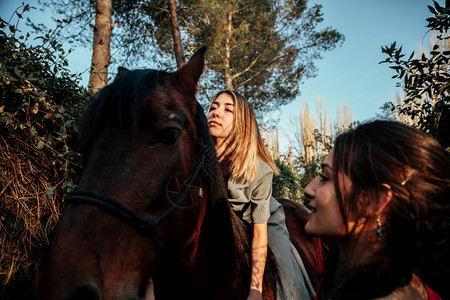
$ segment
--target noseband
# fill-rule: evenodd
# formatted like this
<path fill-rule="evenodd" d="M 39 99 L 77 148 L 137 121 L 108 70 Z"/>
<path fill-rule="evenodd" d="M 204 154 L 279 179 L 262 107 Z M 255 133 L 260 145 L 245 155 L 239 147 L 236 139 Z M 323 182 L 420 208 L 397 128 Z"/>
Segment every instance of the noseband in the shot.
<path fill-rule="evenodd" d="M 80 203 L 94 205 L 104 209 L 116 216 L 123 219 L 143 233 L 152 233 L 158 223 L 169 215 L 180 203 L 185 197 L 199 173 L 205 161 L 205 155 L 202 155 L 193 173 L 183 191 L 179 195 L 176 201 L 163 213 L 159 217 L 147 216 L 142 216 L 131 209 L 111 197 L 90 191 L 78 190 L 73 192 L 66 198 L 65 202 L 66 206 L 73 203 Z"/>

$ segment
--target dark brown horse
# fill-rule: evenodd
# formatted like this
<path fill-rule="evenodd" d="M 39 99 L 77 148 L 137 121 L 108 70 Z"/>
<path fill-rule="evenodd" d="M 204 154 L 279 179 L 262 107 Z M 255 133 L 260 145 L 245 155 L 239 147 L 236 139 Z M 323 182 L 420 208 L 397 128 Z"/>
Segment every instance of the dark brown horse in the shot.
<path fill-rule="evenodd" d="M 195 96 L 198 81 L 203 71 L 205 48 L 201 48 L 185 66 L 173 73 L 152 70 L 120 71 L 114 82 L 100 91 L 83 116 L 79 139 L 80 149 L 85 159 L 84 171 L 77 190 L 66 199 L 65 210 L 55 239 L 38 272 L 37 294 L 40 299 L 137 299 L 142 297 L 149 278 L 153 278 L 156 299 L 246 299 L 250 283 L 249 240 L 247 226 L 231 211 L 226 198 L 226 192 L 203 111 L 196 101 Z M 303 248 L 300 252 L 315 285 L 321 270 L 320 246 L 300 232 Z M 275 261 L 269 256 L 266 267 L 263 292 L 266 299 L 274 299 L 277 276 Z"/>

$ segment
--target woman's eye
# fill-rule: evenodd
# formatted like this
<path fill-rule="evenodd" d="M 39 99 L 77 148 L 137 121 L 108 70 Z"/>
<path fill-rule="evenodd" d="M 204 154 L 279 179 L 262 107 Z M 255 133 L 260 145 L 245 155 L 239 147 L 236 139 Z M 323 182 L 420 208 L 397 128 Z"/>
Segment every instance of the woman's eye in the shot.
<path fill-rule="evenodd" d="M 324 175 L 320 173 L 319 174 L 320 179 L 321 177 L 321 182 L 324 182 L 329 180 L 329 178 Z"/>

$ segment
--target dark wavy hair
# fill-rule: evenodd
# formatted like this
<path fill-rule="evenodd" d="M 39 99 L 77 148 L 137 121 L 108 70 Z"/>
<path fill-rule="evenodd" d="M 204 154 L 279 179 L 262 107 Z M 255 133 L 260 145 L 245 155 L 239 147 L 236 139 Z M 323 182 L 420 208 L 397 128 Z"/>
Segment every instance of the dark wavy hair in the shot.
<path fill-rule="evenodd" d="M 430 136 L 418 130 L 396 121 L 384 121 L 378 120 L 365 123 L 338 136 L 335 142 L 333 157 L 333 175 L 339 206 L 345 222 L 352 216 L 362 217 L 374 221 L 378 197 L 382 184 L 390 185 L 393 196 L 385 212 L 386 219 L 383 225 L 383 245 L 373 256 L 370 261 L 354 270 L 349 270 L 349 278 L 334 296 L 339 299 L 370 299 L 387 295 L 396 288 L 408 284 L 413 273 L 421 274 L 420 269 L 431 255 L 439 239 L 448 239 L 448 229 L 449 203 L 449 166 L 448 159 L 439 143 Z M 352 189 L 344 189 L 342 183 L 344 174 L 351 179 Z"/>

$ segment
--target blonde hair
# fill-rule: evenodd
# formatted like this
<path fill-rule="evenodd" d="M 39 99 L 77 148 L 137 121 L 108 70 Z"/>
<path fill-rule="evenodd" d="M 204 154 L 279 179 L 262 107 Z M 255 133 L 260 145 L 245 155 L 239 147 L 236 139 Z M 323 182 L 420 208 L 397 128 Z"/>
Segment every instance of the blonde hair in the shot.
<path fill-rule="evenodd" d="M 235 91 L 229 90 L 225 90 L 216 94 L 211 103 L 215 101 L 221 94 L 228 94 L 234 99 L 234 115 L 233 126 L 229 135 L 224 141 L 225 147 L 222 153 L 219 153 L 219 160 L 226 158 L 229 163 L 229 171 L 232 177 L 247 180 L 251 180 L 256 176 L 258 163 L 258 159 L 260 158 L 269 165 L 275 174 L 279 174 L 279 170 L 266 148 L 260 134 L 255 114 L 249 102 L 241 95 Z"/>

